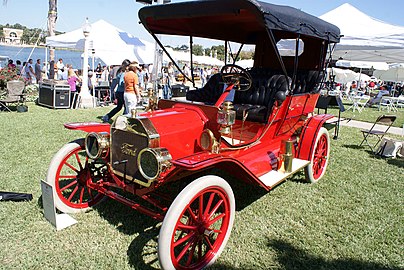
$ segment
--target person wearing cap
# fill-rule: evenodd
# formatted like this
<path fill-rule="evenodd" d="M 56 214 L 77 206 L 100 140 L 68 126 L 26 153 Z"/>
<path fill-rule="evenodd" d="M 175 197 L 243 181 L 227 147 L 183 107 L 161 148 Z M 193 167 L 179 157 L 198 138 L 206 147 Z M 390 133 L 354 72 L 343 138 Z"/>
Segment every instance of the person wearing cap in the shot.
<path fill-rule="evenodd" d="M 116 79 L 117 84 L 115 92 L 115 96 L 117 101 L 117 106 L 113 109 L 107 114 L 102 117 L 102 120 L 104 123 L 109 121 L 112 117 L 120 111 L 121 111 L 122 107 L 124 107 L 124 113 L 126 110 L 124 99 L 124 93 L 125 89 L 124 76 L 128 66 L 130 65 L 130 61 L 127 59 L 125 59 L 120 67 L 117 71 L 115 81 Z"/>
<path fill-rule="evenodd" d="M 140 92 L 139 79 L 137 74 L 137 70 L 141 68 L 137 62 L 133 62 L 129 65 L 128 69 L 128 73 L 127 71 L 124 76 L 125 88 L 124 96 L 125 106 L 125 110 L 124 114 L 130 114 L 133 109 L 136 109 L 137 104 L 140 99 Z"/>

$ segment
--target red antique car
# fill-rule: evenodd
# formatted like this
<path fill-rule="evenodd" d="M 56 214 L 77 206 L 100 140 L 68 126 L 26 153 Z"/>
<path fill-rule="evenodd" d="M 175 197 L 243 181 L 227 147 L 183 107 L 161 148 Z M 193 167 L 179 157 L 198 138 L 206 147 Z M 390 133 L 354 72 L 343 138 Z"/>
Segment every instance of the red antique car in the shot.
<path fill-rule="evenodd" d="M 236 201 L 227 175 L 269 191 L 288 177 L 303 169 L 308 182 L 317 182 L 325 174 L 330 150 L 330 139 L 326 122 L 333 116 L 314 113 L 327 62 L 327 54 L 339 40 L 340 34 L 338 28 L 315 17 L 293 8 L 252 0 L 202 0 L 143 7 L 139 12 L 140 21 L 161 46 L 159 35 L 181 35 L 195 37 L 223 40 L 227 51 L 229 42 L 255 47 L 254 66 L 246 70 L 232 63 L 224 66 L 220 73 L 213 75 L 204 87 L 187 93 L 187 101 L 159 100 L 157 109 L 132 115 L 117 117 L 112 125 L 97 123 L 65 123 L 66 128 L 85 131 L 87 135 L 62 147 L 52 160 L 47 175 L 47 180 L 54 188 L 57 208 L 64 212 L 74 213 L 87 210 L 107 196 L 162 222 L 158 243 L 158 255 L 162 269 L 200 269 L 212 264 L 224 249 L 234 222 Z M 167 191 L 177 183 L 183 183 L 180 189 L 171 200 Z"/>

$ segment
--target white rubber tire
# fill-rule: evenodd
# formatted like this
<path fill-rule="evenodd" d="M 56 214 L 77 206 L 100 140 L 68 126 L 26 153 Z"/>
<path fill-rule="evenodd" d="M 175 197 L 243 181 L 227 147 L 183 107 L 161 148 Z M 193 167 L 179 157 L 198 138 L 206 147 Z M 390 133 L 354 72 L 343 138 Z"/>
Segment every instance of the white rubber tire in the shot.
<path fill-rule="evenodd" d="M 195 197 L 198 193 L 208 188 L 217 187 L 224 191 L 229 203 L 229 211 L 230 215 L 227 230 L 219 248 L 213 258 L 206 262 L 206 264 L 196 269 L 198 269 L 207 267 L 215 262 L 215 260 L 219 257 L 225 246 L 230 236 L 231 230 L 233 226 L 235 214 L 235 201 L 233 192 L 229 184 L 222 178 L 213 175 L 209 175 L 198 178 L 188 185 L 180 192 L 171 205 L 165 217 L 159 234 L 158 247 L 158 255 L 161 267 L 165 270 L 172 270 L 176 269 L 171 258 L 171 246 L 176 228 L 177 222 L 187 206 Z"/>
<path fill-rule="evenodd" d="M 65 213 L 76 213 L 89 211 L 90 207 L 72 207 L 63 202 L 58 193 L 58 189 L 57 176 L 59 167 L 61 166 L 64 159 L 73 152 L 79 150 L 77 148 L 84 149 L 84 139 L 78 139 L 63 146 L 54 156 L 51 161 L 47 172 L 46 181 L 49 184 L 53 187 L 53 194 L 55 206 L 57 209 Z"/>
<path fill-rule="evenodd" d="M 310 159 L 310 163 L 305 169 L 305 175 L 306 181 L 310 182 L 311 183 L 315 183 L 319 181 L 324 175 L 325 174 L 328 163 L 329 156 L 330 152 L 330 137 L 327 129 L 323 127 L 321 127 L 316 137 L 315 144 Z M 319 150 L 318 147 L 324 147 L 328 148 L 324 151 L 327 153 L 322 153 L 322 154 L 324 161 L 320 175 L 316 175 L 315 169 L 314 166 L 317 166 L 316 162 L 318 163 L 315 159 L 317 151 Z M 326 142 L 319 142 L 324 139 L 326 140 Z M 324 143 L 324 145 L 319 145 L 319 143 Z"/>

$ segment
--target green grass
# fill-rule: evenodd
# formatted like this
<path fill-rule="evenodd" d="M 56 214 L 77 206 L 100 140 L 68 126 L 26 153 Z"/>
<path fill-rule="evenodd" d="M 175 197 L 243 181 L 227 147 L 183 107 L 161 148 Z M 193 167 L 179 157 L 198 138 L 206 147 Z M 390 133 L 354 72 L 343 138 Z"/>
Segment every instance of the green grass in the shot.
<path fill-rule="evenodd" d="M 361 140 L 360 130 L 341 127 L 339 140 L 332 140 L 332 152 L 327 173 L 321 181 L 314 185 L 303 183 L 303 175 L 299 174 L 268 193 L 256 188 L 241 184 L 235 187 L 237 210 L 235 224 L 230 239 L 224 251 L 212 269 L 404 269 L 403 198 L 403 185 L 404 160 L 374 158 L 367 149 L 357 147 Z M 0 113 L 0 190 L 33 193 L 34 200 L 27 202 L 0 202 L 0 269 L 158 269 L 156 242 L 160 225 L 148 217 L 112 200 L 105 201 L 88 213 L 73 215 L 78 224 L 58 232 L 44 219 L 41 203 L 40 180 L 45 178 L 47 169 L 52 156 L 67 142 L 83 136 L 83 132 L 64 130 L 62 123 L 76 121 L 100 121 L 97 117 L 109 111 L 112 107 L 82 110 L 53 110 L 29 104 L 29 113 Z"/>
<path fill-rule="evenodd" d="M 343 100 L 344 106 L 347 111 L 341 112 L 341 117 L 361 121 L 369 122 L 373 123 L 376 120 L 378 116 L 385 114 L 392 115 L 396 115 L 397 118 L 393 126 L 398 127 L 403 127 L 404 121 L 404 108 L 399 108 L 398 111 L 394 111 L 388 112 L 385 108 L 379 111 L 377 105 L 370 107 L 366 107 L 362 112 L 358 112 L 356 109 L 354 113 L 351 107 L 349 110 L 349 108 L 353 103 L 347 100 Z M 329 108 L 328 113 L 338 116 L 338 110 L 334 108 Z M 320 110 L 321 114 L 323 110 Z"/>

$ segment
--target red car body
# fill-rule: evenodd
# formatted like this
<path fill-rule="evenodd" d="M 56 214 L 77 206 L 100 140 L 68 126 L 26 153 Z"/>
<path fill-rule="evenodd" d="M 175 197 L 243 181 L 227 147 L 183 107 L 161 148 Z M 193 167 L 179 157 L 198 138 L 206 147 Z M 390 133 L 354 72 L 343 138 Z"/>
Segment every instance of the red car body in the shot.
<path fill-rule="evenodd" d="M 268 191 L 294 173 L 304 168 L 308 182 L 316 182 L 325 174 L 330 148 L 326 122 L 333 116 L 314 114 L 326 63 L 327 51 L 331 45 L 339 41 L 339 31 L 336 27 L 295 9 L 251 0 L 205 0 L 144 7 L 139 11 L 140 21 L 154 37 L 159 34 L 172 34 L 198 36 L 255 45 L 254 67 L 246 70 L 233 64 L 227 65 L 201 89 L 194 90 L 187 93 L 187 101 L 169 100 L 160 100 L 156 109 L 130 116 L 119 116 L 112 125 L 99 123 L 66 123 L 65 128 L 87 132 L 86 138 L 67 144 L 54 156 L 48 171 L 47 181 L 55 187 L 56 206 L 62 211 L 70 212 L 84 211 L 101 200 L 104 195 L 163 222 L 159 238 L 159 260 L 163 269 L 201 269 L 213 263 L 223 249 L 229 237 L 234 219 L 235 199 L 229 183 L 220 175 L 213 175 L 217 171 L 223 171 L 246 183 L 259 186 Z M 276 43 L 284 39 L 303 40 L 305 52 L 284 57 L 279 54 Z M 181 181 L 186 185 L 173 200 L 160 191 L 161 187 L 170 188 L 173 182 Z M 125 197 L 115 189 L 136 195 L 140 202 Z M 234 91 L 232 102 L 227 100 Z M 205 22 L 204 27 L 200 27 L 200 21 Z"/>

